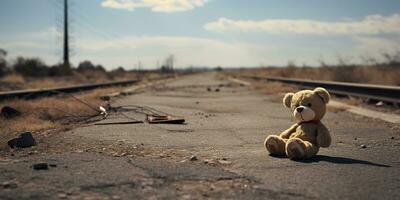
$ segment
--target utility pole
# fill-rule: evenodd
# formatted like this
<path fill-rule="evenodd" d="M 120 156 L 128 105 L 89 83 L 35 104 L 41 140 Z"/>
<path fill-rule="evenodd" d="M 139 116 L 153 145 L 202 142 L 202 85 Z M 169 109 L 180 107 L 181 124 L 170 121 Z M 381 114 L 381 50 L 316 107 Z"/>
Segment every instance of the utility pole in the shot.
<path fill-rule="evenodd" d="M 63 55 L 63 63 L 64 67 L 68 67 L 70 66 L 69 57 L 69 43 L 68 26 L 68 0 L 64 0 L 64 38 Z"/>

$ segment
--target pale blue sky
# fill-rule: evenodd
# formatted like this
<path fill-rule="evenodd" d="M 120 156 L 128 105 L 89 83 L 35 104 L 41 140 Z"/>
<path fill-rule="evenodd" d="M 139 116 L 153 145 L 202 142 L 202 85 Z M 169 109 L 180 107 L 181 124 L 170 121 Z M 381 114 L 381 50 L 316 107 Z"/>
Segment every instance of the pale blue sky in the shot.
<path fill-rule="evenodd" d="M 87 59 L 104 65 L 110 69 L 120 65 L 133 69 L 140 59 L 145 68 L 155 68 L 158 59 L 160 63 L 169 54 L 175 54 L 177 66 L 218 66 L 235 67 L 285 64 L 290 60 L 298 64 L 316 64 L 322 59 L 329 63 L 336 62 L 338 55 L 352 62 L 359 62 L 359 55 L 366 55 L 379 58 L 380 51 L 399 51 L 400 39 L 400 1 L 396 0 L 249 0 L 184 0 L 177 3 L 173 0 L 161 0 L 157 3 L 148 3 L 144 0 L 70 0 L 71 29 L 73 53 L 71 59 L 72 63 L 76 65 L 81 61 Z M 19 55 L 42 58 L 47 64 L 54 64 L 61 59 L 61 39 L 59 31 L 62 9 L 60 0 L 0 0 L 0 47 L 8 51 L 10 60 Z"/>

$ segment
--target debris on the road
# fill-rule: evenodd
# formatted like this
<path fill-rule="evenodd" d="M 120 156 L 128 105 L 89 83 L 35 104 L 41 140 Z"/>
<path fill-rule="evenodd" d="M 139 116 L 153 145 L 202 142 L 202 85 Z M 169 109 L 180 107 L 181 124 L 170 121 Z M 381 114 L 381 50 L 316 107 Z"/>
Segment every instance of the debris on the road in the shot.
<path fill-rule="evenodd" d="M 110 101 L 111 99 L 111 97 L 107 95 L 102 96 L 98 97 L 101 99 L 99 100 L 106 101 Z"/>
<path fill-rule="evenodd" d="M 19 137 L 15 138 L 12 139 L 8 141 L 8 145 L 12 148 L 18 147 L 19 148 L 25 148 L 30 147 L 36 145 L 36 142 L 31 133 L 32 132 L 24 132 L 19 135 Z"/>
<path fill-rule="evenodd" d="M 9 181 L 4 181 L 6 182 L 1 183 L 2 188 L 7 189 L 11 189 L 16 188 L 18 187 L 17 183 Z"/>
<path fill-rule="evenodd" d="M 192 155 L 189 160 L 192 161 L 197 161 L 199 159 L 194 155 Z"/>
<path fill-rule="evenodd" d="M 126 154 L 128 153 L 124 152 L 119 155 L 122 157 L 128 155 Z"/>
<path fill-rule="evenodd" d="M 1 116 L 2 116 L 7 119 L 11 119 L 15 117 L 17 117 L 21 115 L 21 112 L 12 107 L 8 106 L 4 106 L 1 110 Z"/>
<path fill-rule="evenodd" d="M 121 197 L 117 195 L 113 195 L 111 198 L 114 200 L 118 200 L 122 198 Z"/>
<path fill-rule="evenodd" d="M 219 163 L 222 164 L 232 164 L 232 162 L 231 161 L 220 159 L 222 160 L 218 160 Z"/>
<path fill-rule="evenodd" d="M 361 148 L 366 148 L 368 147 L 364 144 L 360 145 Z"/>
<path fill-rule="evenodd" d="M 111 105 L 109 110 L 129 120 L 129 122 L 119 122 L 101 123 L 97 123 L 94 125 L 99 125 L 120 124 L 127 124 L 144 123 L 143 121 L 134 119 L 134 118 L 124 113 L 131 112 L 132 112 L 136 114 L 144 114 L 146 117 L 146 121 L 150 124 L 183 124 L 185 123 L 185 119 L 181 117 L 175 116 L 171 114 L 166 113 L 150 107 L 149 106 L 129 105 L 122 105 L 124 106 L 112 107 Z"/>
<path fill-rule="evenodd" d="M 212 159 L 205 159 L 202 161 L 206 164 L 208 164 L 213 165 L 217 163 Z"/>
<path fill-rule="evenodd" d="M 148 115 L 147 114 L 147 119 L 148 123 L 153 124 L 183 124 L 185 121 L 185 119 L 181 118 L 176 118 L 168 115 L 164 116 Z"/>
<path fill-rule="evenodd" d="M 99 106 L 100 114 L 101 115 L 102 115 L 106 118 L 108 115 L 107 111 L 103 106 Z"/>
<path fill-rule="evenodd" d="M 384 105 L 385 104 L 381 101 L 377 102 L 375 105 L 378 107 L 380 107 Z"/>
<path fill-rule="evenodd" d="M 48 170 L 48 164 L 46 163 L 35 163 L 37 164 L 33 164 L 32 168 L 35 170 Z"/>
<path fill-rule="evenodd" d="M 137 120 L 138 121 L 133 121 L 117 122 L 110 122 L 96 123 L 93 125 L 109 125 L 124 124 L 133 124 L 144 123 L 143 121 Z"/>
<path fill-rule="evenodd" d="M 60 193 L 56 196 L 58 196 L 58 198 L 62 199 L 66 199 L 68 197 L 67 194 L 63 193 Z"/>

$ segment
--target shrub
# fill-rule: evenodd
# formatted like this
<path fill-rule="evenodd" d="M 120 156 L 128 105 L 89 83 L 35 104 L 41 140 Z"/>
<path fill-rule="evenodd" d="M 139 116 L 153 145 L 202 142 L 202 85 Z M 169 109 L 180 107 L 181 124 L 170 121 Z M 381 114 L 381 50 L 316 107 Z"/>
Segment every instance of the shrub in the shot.
<path fill-rule="evenodd" d="M 46 76 L 50 75 L 50 71 L 48 67 L 45 64 L 45 63 L 38 58 L 28 58 L 18 57 L 13 67 L 14 71 L 18 73 L 24 75 L 22 76 L 39 77 Z"/>

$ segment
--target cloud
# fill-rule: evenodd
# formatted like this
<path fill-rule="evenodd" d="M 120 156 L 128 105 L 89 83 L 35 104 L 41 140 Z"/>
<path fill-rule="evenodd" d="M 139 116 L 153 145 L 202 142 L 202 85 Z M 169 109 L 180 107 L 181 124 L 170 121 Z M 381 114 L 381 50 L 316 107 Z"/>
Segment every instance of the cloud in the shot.
<path fill-rule="evenodd" d="M 393 33 L 400 34 L 400 14 L 393 14 L 393 15 L 386 17 L 379 15 L 373 15 L 367 16 L 363 19 L 358 21 L 354 20 L 344 20 L 336 22 L 331 22 L 312 20 L 307 20 L 303 19 L 297 20 L 275 19 L 269 19 L 260 21 L 246 20 L 234 20 L 226 18 L 220 18 L 216 21 L 205 24 L 204 28 L 209 31 L 218 32 L 257 32 L 275 34 L 306 34 L 323 35 L 327 34 L 334 35 L 375 35 L 383 33 Z"/>
<path fill-rule="evenodd" d="M 361 36 L 357 36 L 353 38 L 356 42 L 355 52 L 356 52 L 360 55 L 362 55 L 368 57 L 372 57 L 378 60 L 378 61 L 382 61 L 383 59 L 382 55 L 385 53 L 393 54 L 400 51 L 400 37 L 395 37 L 385 38 L 381 37 Z"/>
<path fill-rule="evenodd" d="M 81 54 L 92 55 L 97 55 L 108 54 L 107 58 L 118 57 L 120 60 L 115 60 L 105 59 L 103 63 L 115 66 L 121 65 L 126 66 L 130 63 L 136 63 L 139 59 L 146 67 L 155 68 L 157 59 L 161 63 L 168 54 L 174 54 L 177 61 L 177 66 L 185 67 L 190 65 L 199 66 L 246 66 L 251 65 L 256 66 L 260 64 L 260 58 L 265 59 L 265 54 L 270 53 L 271 47 L 246 43 L 232 42 L 226 42 L 218 40 L 206 38 L 174 36 L 129 36 L 122 38 L 102 42 L 95 38 L 79 41 L 78 49 Z M 109 52 L 111 52 L 116 55 L 110 55 Z"/>
<path fill-rule="evenodd" d="M 311 44 L 307 42 L 278 37 L 268 40 L 251 40 L 253 41 L 218 39 L 201 37 L 179 36 L 138 36 L 132 35 L 113 39 L 86 35 L 77 35 L 77 42 L 72 46 L 75 53 L 70 59 L 75 65 L 84 60 L 90 60 L 95 63 L 99 63 L 110 69 L 123 66 L 131 70 L 140 60 L 144 68 L 155 68 L 158 60 L 161 65 L 167 55 L 174 54 L 176 58 L 176 67 L 199 66 L 247 67 L 265 65 L 285 65 L 289 60 L 293 60 L 298 64 L 306 63 L 316 65 L 319 58 L 323 57 L 326 62 L 335 63 L 338 54 L 358 58 L 361 54 L 376 58 L 382 58 L 381 53 L 399 50 L 400 36 L 356 35 L 344 41 L 342 37 L 318 37 L 311 37 L 315 40 L 321 39 L 321 43 Z M 54 43 L 54 34 L 58 32 L 53 27 L 39 31 L 5 36 L 0 33 L 0 45 L 9 52 L 8 58 L 12 59 L 19 55 L 31 57 L 40 57 L 49 64 L 53 64 L 59 61 L 61 54 L 57 55 L 53 54 L 55 50 L 61 50 L 61 43 Z"/>
<path fill-rule="evenodd" d="M 191 10 L 197 7 L 201 7 L 210 0 L 104 0 L 101 4 L 102 7 L 117 9 L 122 9 L 131 11 L 138 8 L 150 8 L 154 12 L 164 12 L 168 13 L 173 12 L 179 12 Z"/>

